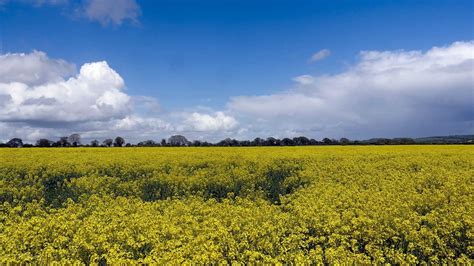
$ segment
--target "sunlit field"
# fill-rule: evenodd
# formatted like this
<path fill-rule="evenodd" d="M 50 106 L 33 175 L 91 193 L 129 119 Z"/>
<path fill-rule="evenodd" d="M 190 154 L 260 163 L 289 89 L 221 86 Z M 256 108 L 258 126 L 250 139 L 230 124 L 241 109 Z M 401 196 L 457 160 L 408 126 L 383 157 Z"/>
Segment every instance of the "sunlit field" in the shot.
<path fill-rule="evenodd" d="M 469 146 L 329 146 L 321 147 L 190 148 L 66 148 L 0 149 L 0 263 L 22 262 L 101 263 L 113 264 L 138 262 L 159 264 L 246 263 L 250 262 L 281 263 L 418 263 L 422 262 L 441 263 L 454 262 L 472 264 L 474 256 L 473 208 L 474 190 L 474 148 Z"/>

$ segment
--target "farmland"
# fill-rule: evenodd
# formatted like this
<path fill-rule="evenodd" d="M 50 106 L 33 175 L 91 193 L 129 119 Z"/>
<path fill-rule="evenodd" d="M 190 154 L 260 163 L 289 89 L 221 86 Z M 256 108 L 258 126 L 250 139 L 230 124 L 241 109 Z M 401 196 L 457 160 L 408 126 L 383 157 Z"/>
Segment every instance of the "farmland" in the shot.
<path fill-rule="evenodd" d="M 474 197 L 474 149 L 469 146 L 428 146 L 359 146 L 219 148 L 62 148 L 0 149 L 0 263 L 23 262 L 52 263 L 132 263 L 137 262 L 157 264 L 208 263 L 342 263 L 472 263 L 474 256 L 474 210 L 472 204 Z"/>

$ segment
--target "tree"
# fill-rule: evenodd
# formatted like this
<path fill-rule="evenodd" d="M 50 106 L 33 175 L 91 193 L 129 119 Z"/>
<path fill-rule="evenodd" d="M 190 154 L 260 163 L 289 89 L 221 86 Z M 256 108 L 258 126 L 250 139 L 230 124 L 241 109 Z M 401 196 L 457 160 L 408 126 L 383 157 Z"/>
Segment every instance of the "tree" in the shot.
<path fill-rule="evenodd" d="M 15 138 L 11 139 L 11 140 L 7 142 L 7 146 L 10 147 L 21 147 L 23 146 L 23 142 L 22 139 L 18 138 Z"/>
<path fill-rule="evenodd" d="M 232 139 L 231 142 L 231 146 L 240 146 L 240 142 L 238 140 L 234 139 Z"/>
<path fill-rule="evenodd" d="M 332 144 L 332 140 L 328 138 L 325 138 L 321 141 L 325 144 L 328 145 Z"/>
<path fill-rule="evenodd" d="M 251 146 L 251 141 L 247 140 L 243 140 L 239 142 L 239 145 L 242 146 Z"/>
<path fill-rule="evenodd" d="M 264 140 L 258 137 L 254 139 L 251 143 L 252 146 L 262 146 L 264 144 Z"/>
<path fill-rule="evenodd" d="M 191 143 L 183 136 L 179 135 L 173 135 L 175 136 L 171 136 L 168 140 L 168 143 L 172 146 L 187 146 Z"/>
<path fill-rule="evenodd" d="M 122 147 L 125 142 L 125 141 L 122 137 L 118 136 L 115 139 L 114 143 L 112 144 L 116 147 Z"/>
<path fill-rule="evenodd" d="M 154 141 L 152 140 L 148 140 L 140 142 L 136 145 L 139 146 L 144 146 L 148 147 L 155 146 L 158 144 Z"/>
<path fill-rule="evenodd" d="M 295 143 L 295 145 L 308 145 L 310 144 L 310 140 L 306 137 L 303 136 L 292 138 Z"/>
<path fill-rule="evenodd" d="M 341 138 L 339 141 L 340 144 L 345 145 L 350 144 L 350 140 L 346 138 Z"/>
<path fill-rule="evenodd" d="M 222 140 L 216 144 L 218 145 L 216 146 L 232 146 L 232 139 L 228 138 L 227 138 L 223 140 Z"/>
<path fill-rule="evenodd" d="M 286 146 L 294 146 L 295 144 L 295 143 L 292 139 L 288 138 L 285 138 L 281 140 L 281 145 Z"/>
<path fill-rule="evenodd" d="M 201 146 L 205 147 L 212 146 L 212 144 L 207 142 L 208 141 L 205 141 L 201 143 Z"/>
<path fill-rule="evenodd" d="M 36 146 L 39 147 L 50 147 L 52 145 L 52 141 L 51 141 L 47 139 L 40 139 L 36 141 Z"/>
<path fill-rule="evenodd" d="M 411 138 L 395 138 L 391 140 L 391 143 L 394 144 L 415 144 L 415 141 Z"/>
<path fill-rule="evenodd" d="M 76 147 L 81 144 L 80 143 L 81 138 L 79 134 L 76 133 L 72 134 L 68 137 L 69 144 L 70 143 L 72 144 L 72 146 Z"/>
<path fill-rule="evenodd" d="M 166 139 L 162 139 L 160 145 L 162 146 L 166 146 L 167 142 L 166 144 Z"/>
<path fill-rule="evenodd" d="M 97 140 L 92 140 L 91 142 L 91 146 L 94 147 L 98 147 L 99 145 L 99 141 Z"/>
<path fill-rule="evenodd" d="M 56 142 L 56 146 L 62 147 L 66 147 L 70 145 L 69 140 L 68 142 L 68 137 L 60 137 L 60 139 Z"/>
<path fill-rule="evenodd" d="M 372 140 L 370 144 L 381 145 L 386 145 L 391 144 L 391 140 L 387 138 L 379 138 Z"/>
<path fill-rule="evenodd" d="M 109 147 L 113 144 L 113 140 L 111 139 L 105 139 L 103 142 L 104 145 L 108 147 Z"/>
<path fill-rule="evenodd" d="M 280 140 L 273 137 L 270 137 L 266 139 L 264 143 L 265 146 L 279 146 L 280 144 Z"/>

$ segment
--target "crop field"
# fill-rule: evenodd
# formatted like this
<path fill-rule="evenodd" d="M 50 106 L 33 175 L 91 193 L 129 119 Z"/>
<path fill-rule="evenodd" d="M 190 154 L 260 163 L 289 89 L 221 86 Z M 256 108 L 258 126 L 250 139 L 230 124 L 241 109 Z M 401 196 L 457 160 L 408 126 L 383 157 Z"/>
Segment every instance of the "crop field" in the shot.
<path fill-rule="evenodd" d="M 343 263 L 459 263 L 472 264 L 474 260 L 474 147 L 454 146 L 351 146 L 223 148 L 68 148 L 0 149 L 0 264 L 18 262 L 88 264 L 146 263 L 153 264 L 236 264 L 247 263 L 296 264 Z"/>

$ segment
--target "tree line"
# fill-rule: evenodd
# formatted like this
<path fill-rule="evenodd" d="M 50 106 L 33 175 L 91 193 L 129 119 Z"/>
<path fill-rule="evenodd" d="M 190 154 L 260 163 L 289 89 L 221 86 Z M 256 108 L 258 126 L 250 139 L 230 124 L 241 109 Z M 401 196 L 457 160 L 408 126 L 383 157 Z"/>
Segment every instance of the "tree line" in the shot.
<path fill-rule="evenodd" d="M 75 133 L 68 136 L 61 137 L 55 141 L 43 138 L 37 140 L 35 144 L 25 143 L 19 138 L 14 138 L 5 143 L 0 143 L 0 147 L 94 147 L 169 147 L 167 146 L 176 147 L 185 146 L 202 147 L 219 146 L 223 147 L 254 146 L 299 146 L 322 145 L 398 145 L 421 144 L 474 144 L 473 140 L 474 136 L 467 135 L 459 141 L 454 142 L 449 140 L 449 136 L 444 139 L 440 137 L 434 141 L 425 141 L 426 138 L 415 139 L 411 138 L 377 138 L 366 140 L 350 140 L 347 138 L 335 139 L 325 138 L 321 140 L 317 140 L 303 136 L 291 138 L 286 138 L 280 139 L 272 137 L 264 138 L 256 138 L 252 140 L 239 140 L 228 138 L 215 143 L 197 140 L 190 141 L 185 137 L 181 135 L 174 135 L 158 142 L 153 140 L 148 140 L 142 141 L 136 144 L 127 143 L 123 137 L 118 136 L 113 139 L 111 138 L 104 139 L 103 141 L 93 140 L 88 143 L 83 143 L 79 134 Z"/>

